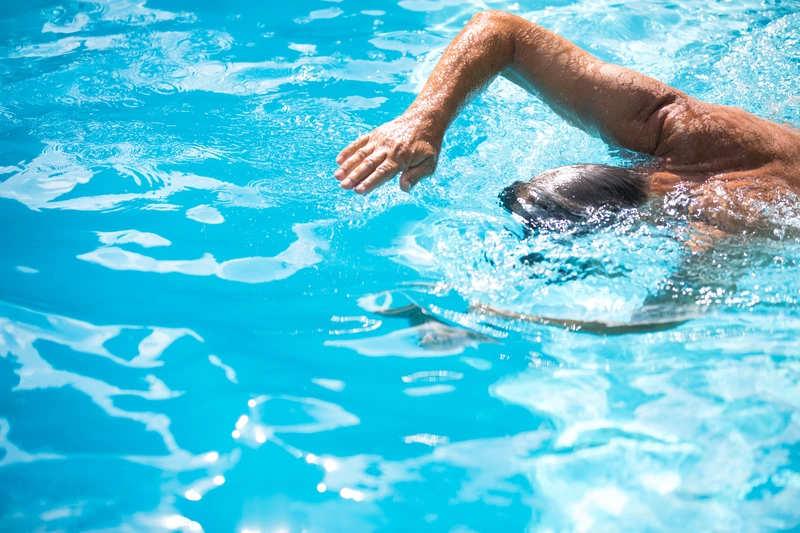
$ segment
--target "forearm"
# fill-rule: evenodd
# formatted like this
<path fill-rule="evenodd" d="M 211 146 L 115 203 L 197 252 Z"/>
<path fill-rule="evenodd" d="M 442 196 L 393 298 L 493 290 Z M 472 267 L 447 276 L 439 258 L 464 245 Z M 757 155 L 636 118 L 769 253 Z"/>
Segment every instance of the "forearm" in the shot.
<path fill-rule="evenodd" d="M 439 60 L 419 95 L 406 113 L 426 122 L 428 126 L 437 130 L 443 135 L 448 126 L 471 100 L 486 88 L 495 78 L 512 64 L 514 59 L 515 38 L 514 31 L 504 31 L 493 12 L 485 12 L 475 16 L 448 46 Z"/>

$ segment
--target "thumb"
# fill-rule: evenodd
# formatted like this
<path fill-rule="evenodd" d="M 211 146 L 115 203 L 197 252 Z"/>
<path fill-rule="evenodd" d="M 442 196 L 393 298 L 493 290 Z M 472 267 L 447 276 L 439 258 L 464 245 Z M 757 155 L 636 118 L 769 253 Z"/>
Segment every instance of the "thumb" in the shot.
<path fill-rule="evenodd" d="M 435 168 L 435 164 L 432 159 L 427 159 L 421 163 L 408 169 L 401 174 L 399 182 L 401 190 L 408 193 L 418 182 L 424 178 L 433 174 Z"/>

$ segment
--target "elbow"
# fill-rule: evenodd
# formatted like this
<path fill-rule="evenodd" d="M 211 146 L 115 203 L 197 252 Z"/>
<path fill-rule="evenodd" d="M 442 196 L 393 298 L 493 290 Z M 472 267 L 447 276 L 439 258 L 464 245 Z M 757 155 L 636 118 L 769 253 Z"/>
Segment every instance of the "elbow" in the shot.
<path fill-rule="evenodd" d="M 498 10 L 485 10 L 474 15 L 465 28 L 465 32 L 472 33 L 477 41 L 484 43 L 491 48 L 495 48 L 503 51 L 504 55 L 508 55 L 508 62 L 513 61 L 517 31 L 523 19 L 509 13 Z"/>
<path fill-rule="evenodd" d="M 517 17 L 509 13 L 501 10 L 484 10 L 474 15 L 469 24 L 480 24 L 484 25 L 488 24 L 493 25 L 505 24 Z"/>
<path fill-rule="evenodd" d="M 474 15 L 469 22 L 467 26 L 474 27 L 493 35 L 499 35 L 508 34 L 510 30 L 514 28 L 518 22 L 519 18 L 509 13 L 499 10 L 485 10 Z"/>

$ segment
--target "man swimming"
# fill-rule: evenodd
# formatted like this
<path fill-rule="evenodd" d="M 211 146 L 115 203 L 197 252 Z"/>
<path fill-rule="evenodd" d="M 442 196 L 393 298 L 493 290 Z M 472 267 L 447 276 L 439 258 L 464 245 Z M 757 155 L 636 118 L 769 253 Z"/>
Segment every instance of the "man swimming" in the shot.
<path fill-rule="evenodd" d="M 756 220 L 760 214 L 752 209 L 753 203 L 773 203 L 786 195 L 800 193 L 800 130 L 765 120 L 740 109 L 699 101 L 657 80 L 617 65 L 603 62 L 567 40 L 525 19 L 500 11 L 484 11 L 473 18 L 446 49 L 420 94 L 404 114 L 354 141 L 338 155 L 335 176 L 343 188 L 366 194 L 400 174 L 400 186 L 405 192 L 434 172 L 446 129 L 463 107 L 499 74 L 537 96 L 569 123 L 614 145 L 653 156 L 652 165 L 631 169 L 599 165 L 579 165 L 548 170 L 527 183 L 517 182 L 501 193 L 501 202 L 508 209 L 533 224 L 540 216 L 579 217 L 590 208 L 604 205 L 635 206 L 681 187 L 691 194 L 690 213 L 703 223 L 726 231 L 738 230 L 741 223 Z"/>

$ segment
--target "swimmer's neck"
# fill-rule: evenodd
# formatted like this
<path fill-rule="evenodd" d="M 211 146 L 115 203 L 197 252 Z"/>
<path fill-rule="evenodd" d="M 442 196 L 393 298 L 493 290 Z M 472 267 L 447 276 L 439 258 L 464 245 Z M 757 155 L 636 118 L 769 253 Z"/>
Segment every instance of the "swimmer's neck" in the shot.
<path fill-rule="evenodd" d="M 743 153 L 738 164 L 732 164 L 726 158 L 712 159 L 696 164 L 677 164 L 665 158 L 657 158 L 651 166 L 637 168 L 646 178 L 653 196 L 660 197 L 679 188 L 691 190 L 714 184 L 735 184 L 753 189 L 766 187 L 769 182 L 800 195 L 800 130 L 782 126 L 789 134 L 776 140 L 774 150 L 766 150 L 757 157 L 749 157 Z"/>
<path fill-rule="evenodd" d="M 658 168 L 640 168 L 638 169 L 646 178 L 650 195 L 654 198 L 660 198 L 681 188 L 685 188 L 691 190 L 700 186 L 709 179 L 709 175 L 702 173 L 678 173 L 665 170 Z"/>

